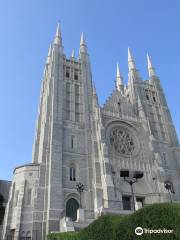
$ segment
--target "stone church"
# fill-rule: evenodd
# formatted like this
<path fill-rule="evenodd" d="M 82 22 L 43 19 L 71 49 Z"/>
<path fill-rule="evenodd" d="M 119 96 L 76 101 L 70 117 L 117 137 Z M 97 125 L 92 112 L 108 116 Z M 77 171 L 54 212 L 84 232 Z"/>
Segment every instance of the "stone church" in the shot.
<path fill-rule="evenodd" d="M 43 76 L 33 150 L 32 163 L 22 165 L 15 168 L 4 219 L 2 240 L 11 239 L 23 239 L 44 240 L 48 232 L 71 231 L 86 226 L 102 214 L 127 214 L 133 211 L 133 200 L 136 210 L 146 204 L 161 202 L 180 202 L 180 148 L 176 132 L 161 84 L 160 80 L 156 73 L 149 56 L 147 56 L 149 79 L 142 80 L 136 67 L 131 51 L 128 48 L 128 84 L 124 85 L 122 76 L 118 65 L 114 90 L 102 107 L 98 104 L 98 97 L 92 79 L 91 66 L 85 38 L 81 35 L 79 55 L 76 59 L 73 51 L 71 58 L 66 58 L 63 48 L 61 33 L 58 25 L 54 41 L 50 46 Z M 141 171 L 144 176 L 133 185 L 133 196 L 130 186 L 120 174 L 121 170 L 127 170 L 133 179 L 132 171 Z M 83 183 L 84 189 L 81 194 L 77 191 L 77 183 Z M 171 192 L 164 187 L 166 182 L 171 183 Z"/>

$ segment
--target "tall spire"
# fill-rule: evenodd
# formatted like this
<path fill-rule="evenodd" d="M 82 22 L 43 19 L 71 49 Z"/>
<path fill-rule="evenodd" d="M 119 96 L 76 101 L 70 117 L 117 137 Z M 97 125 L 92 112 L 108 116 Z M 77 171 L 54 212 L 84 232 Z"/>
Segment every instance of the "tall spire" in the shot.
<path fill-rule="evenodd" d="M 83 31 L 81 34 L 80 45 L 79 53 L 87 53 L 87 47 L 84 35 Z"/>
<path fill-rule="evenodd" d="M 139 75 L 138 70 L 136 68 L 135 62 L 133 58 L 132 54 L 130 50 L 130 48 L 128 48 L 128 66 L 129 70 L 128 79 L 128 85 L 131 85 L 136 82 L 140 82 L 141 80 L 140 76 Z"/>
<path fill-rule="evenodd" d="M 117 66 L 116 79 L 116 87 L 118 91 L 121 91 L 124 87 L 123 81 L 123 77 L 121 75 L 119 65 L 117 62 Z"/>
<path fill-rule="evenodd" d="M 57 45 L 62 46 L 62 41 L 60 28 L 60 24 L 58 23 L 55 36 L 54 40 L 54 44 Z"/>
<path fill-rule="evenodd" d="M 152 64 L 152 62 L 149 55 L 147 53 L 147 59 L 148 67 L 149 77 L 156 76 L 155 70 Z"/>
<path fill-rule="evenodd" d="M 132 54 L 130 48 L 128 48 L 128 64 L 129 70 L 136 69 L 135 62 L 132 56 Z"/>

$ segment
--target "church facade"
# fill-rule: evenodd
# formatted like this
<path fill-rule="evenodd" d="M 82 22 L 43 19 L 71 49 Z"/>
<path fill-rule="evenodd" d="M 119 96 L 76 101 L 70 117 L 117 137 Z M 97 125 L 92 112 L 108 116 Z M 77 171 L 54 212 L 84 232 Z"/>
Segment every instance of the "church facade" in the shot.
<path fill-rule="evenodd" d="M 124 214 L 130 213 L 133 209 L 133 197 L 136 210 L 144 205 L 159 202 L 169 202 L 171 197 L 174 202 L 180 202 L 180 148 L 175 129 L 160 81 L 149 57 L 147 57 L 148 63 L 149 80 L 142 80 L 139 74 L 130 50 L 128 50 L 128 65 L 129 69 L 128 84 L 124 85 L 118 65 L 114 90 L 104 105 L 100 107 L 95 87 L 92 82 L 91 66 L 86 43 L 82 33 L 80 44 L 79 55 L 76 60 L 73 52 L 70 60 L 66 58 L 63 48 L 60 29 L 58 25 L 54 41 L 49 50 L 43 77 L 33 151 L 32 163 L 23 165 L 15 168 L 4 220 L 2 239 L 23 239 L 44 240 L 49 232 L 69 231 L 87 225 L 103 213 Z M 122 169 L 143 172 L 143 177 L 133 185 L 134 194 L 132 195 L 130 187 L 119 174 Z M 173 192 L 171 196 L 163 185 L 167 181 L 172 184 Z M 84 186 L 84 190 L 81 194 L 81 207 L 80 204 L 80 195 L 76 186 L 80 181 Z"/>

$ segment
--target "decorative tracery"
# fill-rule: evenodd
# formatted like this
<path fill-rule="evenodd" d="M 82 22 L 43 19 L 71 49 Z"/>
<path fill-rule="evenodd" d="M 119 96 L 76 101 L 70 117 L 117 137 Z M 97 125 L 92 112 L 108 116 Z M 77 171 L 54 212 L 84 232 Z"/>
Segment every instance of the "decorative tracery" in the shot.
<path fill-rule="evenodd" d="M 130 133 L 126 129 L 119 127 L 111 130 L 110 135 L 110 143 L 112 147 L 113 147 L 115 151 L 121 154 L 127 155 L 131 155 L 133 152 L 135 148 L 134 140 Z"/>

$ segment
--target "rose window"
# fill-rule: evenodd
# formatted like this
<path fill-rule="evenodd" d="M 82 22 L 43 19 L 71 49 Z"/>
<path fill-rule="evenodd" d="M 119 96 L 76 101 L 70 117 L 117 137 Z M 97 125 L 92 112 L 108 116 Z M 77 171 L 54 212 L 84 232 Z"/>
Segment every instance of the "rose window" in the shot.
<path fill-rule="evenodd" d="M 110 144 L 114 149 L 117 152 L 121 154 L 127 155 L 131 155 L 133 152 L 135 148 L 134 140 L 130 133 L 126 129 L 122 128 L 114 128 L 116 129 L 112 129 L 110 133 Z"/>

